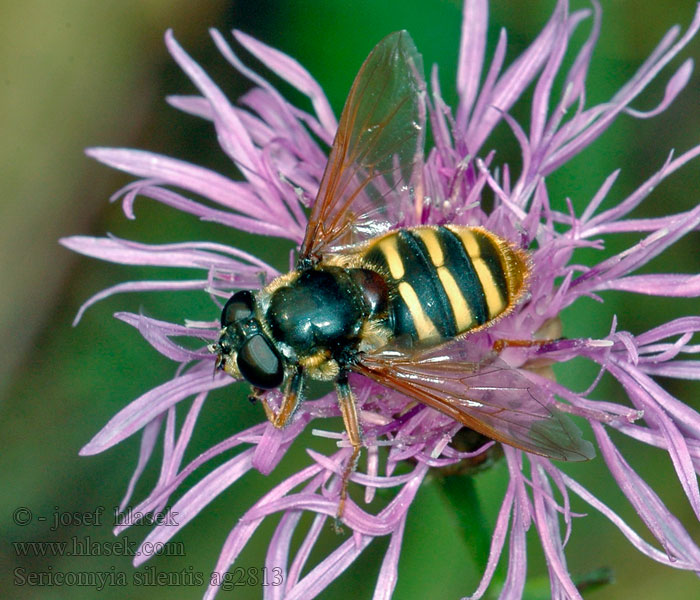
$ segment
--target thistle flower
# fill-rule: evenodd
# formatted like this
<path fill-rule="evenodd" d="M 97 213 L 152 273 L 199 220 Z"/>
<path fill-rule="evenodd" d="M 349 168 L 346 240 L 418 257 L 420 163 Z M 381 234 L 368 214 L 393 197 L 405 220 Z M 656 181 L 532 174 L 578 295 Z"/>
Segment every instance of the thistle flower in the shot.
<path fill-rule="evenodd" d="M 548 192 L 548 177 L 594 142 L 621 115 L 649 119 L 666 109 L 688 82 L 693 62 L 687 59 L 668 80 L 664 97 L 654 109 L 643 112 L 630 106 L 700 29 L 700 9 L 685 32 L 672 28 L 631 79 L 606 103 L 587 107 L 585 82 L 601 22 L 600 6 L 569 13 L 567 1 L 559 0 L 552 17 L 526 51 L 503 69 L 507 40 L 502 30 L 490 65 L 485 64 L 487 0 L 465 0 L 457 79 L 458 105 L 452 110 L 441 98 L 436 68 L 430 78 L 429 120 L 434 141 L 424 164 L 425 198 L 422 222 L 480 225 L 529 251 L 532 268 L 529 300 L 494 326 L 468 337 L 474 348 L 491 348 L 495 339 L 550 340 L 538 346 L 506 347 L 501 357 L 553 397 L 552 404 L 590 424 L 600 458 L 656 543 L 648 542 L 591 492 L 548 459 L 503 446 L 509 480 L 493 531 L 483 578 L 470 597 L 479 599 L 487 592 L 508 538 L 507 571 L 499 597 L 521 598 L 527 574 L 525 534 L 533 523 L 545 552 L 553 599 L 581 597 L 567 569 L 564 547 L 573 525 L 571 493 L 610 519 L 639 551 L 666 566 L 700 572 L 700 550 L 681 523 L 617 449 L 610 432 L 665 451 L 694 513 L 700 519 L 700 492 L 695 471 L 700 467 L 700 415 L 660 386 L 655 378 L 700 379 L 700 362 L 691 359 L 700 349 L 691 339 L 700 329 L 700 316 L 681 317 L 637 335 L 623 330 L 614 318 L 605 338 L 560 339 L 557 326 L 563 310 L 584 296 L 602 301 L 607 290 L 667 297 L 700 296 L 700 275 L 637 273 L 644 265 L 700 226 L 700 207 L 663 217 L 639 219 L 629 216 L 664 179 L 700 153 L 700 145 L 669 159 L 618 205 L 601 209 L 620 172 L 609 174 L 582 213 L 554 210 Z M 183 466 L 183 456 L 209 391 L 234 383 L 226 374 L 211 375 L 215 358 L 202 345 L 194 351 L 172 338 L 217 339 L 219 322 L 173 324 L 140 314 L 118 313 L 114 316 L 138 329 L 148 343 L 179 365 L 174 377 L 128 404 L 82 449 L 83 456 L 101 452 L 141 430 L 141 455 L 122 504 L 125 508 L 164 428 L 162 466 L 154 490 L 133 509 L 142 513 L 163 511 L 184 479 L 206 463 L 240 445 L 246 448 L 206 474 L 171 505 L 179 525 L 155 527 L 143 544 L 168 541 L 218 495 L 252 469 L 268 475 L 313 419 L 317 433 L 338 438 L 338 451 L 328 456 L 309 450 L 310 464 L 262 496 L 229 532 L 213 572 L 225 574 L 266 517 L 281 515 L 268 549 L 266 567 L 280 569 L 282 585 L 265 587 L 265 598 L 312 598 L 337 578 L 377 536 L 391 538 L 380 568 L 374 598 L 389 598 L 394 590 L 406 518 L 417 490 L 431 470 L 483 455 L 493 443 L 465 452 L 450 443 L 461 427 L 449 418 L 356 375 L 351 380 L 361 411 L 368 456 L 366 469 L 351 476 L 355 485 L 364 487 L 364 504 L 349 498 L 342 520 L 354 533 L 315 566 L 308 560 L 327 519 L 336 515 L 341 473 L 352 451 L 343 434 L 321 433 L 323 419 L 339 416 L 335 394 L 304 402 L 292 423 L 282 431 L 265 422 L 231 436 Z M 149 198 L 208 221 L 262 235 L 302 242 L 309 206 L 315 197 L 338 122 L 318 84 L 295 60 L 236 30 L 234 38 L 268 68 L 310 98 L 312 114 L 289 104 L 272 85 L 244 65 L 218 31 L 211 31 L 214 43 L 231 65 L 256 85 L 235 106 L 167 32 L 166 46 L 202 95 L 169 97 L 172 106 L 212 122 L 221 147 L 245 178 L 238 182 L 199 166 L 140 150 L 94 148 L 89 156 L 141 178 L 115 194 L 130 219 L 137 196 Z M 208 242 L 150 245 L 119 239 L 76 236 L 62 240 L 63 245 L 84 254 L 117 263 L 195 268 L 203 274 L 194 280 L 123 282 L 92 297 L 75 318 L 95 302 L 116 292 L 201 290 L 212 298 L 212 315 L 234 289 L 256 289 L 279 274 L 273 267 L 240 249 Z M 584 392 L 567 389 L 540 366 L 565 363 L 580 357 L 596 365 L 600 374 Z M 520 146 L 522 165 L 517 173 L 488 147 L 490 133 L 504 120 Z M 597 384 L 605 372 L 617 380 L 628 396 L 621 403 L 597 397 Z M 510 112 L 528 89 L 533 89 L 530 122 L 524 127 Z M 639 241 L 612 256 L 604 250 L 610 239 L 633 232 Z M 291 544 L 304 510 L 316 514 L 295 553 Z M 591 248 L 600 258 L 589 268 L 573 262 L 579 248 Z M 570 49 L 570 36 L 585 22 L 591 23 L 587 39 L 579 48 Z M 377 510 L 372 501 L 380 488 L 393 489 L 392 499 Z M 552 96 L 556 77 L 565 78 L 560 97 Z M 214 597 L 221 581 L 213 579 L 205 597 Z M 568 71 L 563 66 L 566 52 L 576 53 Z M 493 208 L 487 212 L 480 200 L 493 195 Z M 176 411 L 186 412 L 178 432 Z"/>

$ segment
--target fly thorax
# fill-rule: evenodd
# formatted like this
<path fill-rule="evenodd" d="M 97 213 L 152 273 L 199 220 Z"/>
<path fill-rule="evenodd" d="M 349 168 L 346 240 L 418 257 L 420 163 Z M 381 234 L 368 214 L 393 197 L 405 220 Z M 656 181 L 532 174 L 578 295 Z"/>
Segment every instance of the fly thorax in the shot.
<path fill-rule="evenodd" d="M 369 311 L 361 290 L 350 274 L 349 270 L 338 267 L 324 266 L 303 271 L 287 285 L 277 288 L 271 295 L 266 315 L 274 339 L 289 346 L 301 357 L 324 351 L 334 355 L 356 342 Z"/>

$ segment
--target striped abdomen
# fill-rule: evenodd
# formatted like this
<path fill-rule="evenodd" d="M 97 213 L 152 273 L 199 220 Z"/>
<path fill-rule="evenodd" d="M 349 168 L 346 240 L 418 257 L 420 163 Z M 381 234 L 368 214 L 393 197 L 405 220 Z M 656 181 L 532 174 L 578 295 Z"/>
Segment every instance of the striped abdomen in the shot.
<path fill-rule="evenodd" d="M 482 228 L 449 225 L 434 227 L 418 227 L 393 231 L 373 241 L 363 252 L 363 262 L 384 275 L 390 290 L 390 318 L 393 332 L 400 342 L 430 346 L 491 323 L 494 319 L 509 312 L 524 292 L 528 269 L 525 254 L 497 236 Z"/>

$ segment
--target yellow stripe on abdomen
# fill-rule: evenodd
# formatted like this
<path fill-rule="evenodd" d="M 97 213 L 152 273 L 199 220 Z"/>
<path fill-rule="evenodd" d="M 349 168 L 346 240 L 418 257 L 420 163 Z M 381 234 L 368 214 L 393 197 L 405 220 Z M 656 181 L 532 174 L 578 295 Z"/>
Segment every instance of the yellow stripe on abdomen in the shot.
<path fill-rule="evenodd" d="M 403 280 L 398 286 L 398 290 L 409 311 L 419 340 L 424 340 L 432 338 L 439 338 L 441 337 L 434 324 L 426 314 L 420 300 L 412 286 Z"/>
<path fill-rule="evenodd" d="M 436 232 L 434 229 L 426 228 L 418 228 L 414 230 L 425 246 L 430 259 L 433 265 L 438 268 L 443 266 L 445 259 L 444 253 Z"/>
<path fill-rule="evenodd" d="M 405 270 L 403 260 L 398 251 L 397 244 L 397 237 L 394 235 L 389 235 L 380 241 L 378 245 L 379 248 L 384 255 L 388 267 L 392 277 L 397 280 L 399 280 L 404 276 Z"/>
<path fill-rule="evenodd" d="M 504 310 L 506 303 L 497 286 L 493 275 L 490 269 L 482 258 L 472 258 L 472 262 L 475 270 L 482 285 L 490 318 L 492 318 L 499 314 Z"/>
<path fill-rule="evenodd" d="M 472 231 L 465 227 L 452 225 L 448 225 L 447 228 L 459 237 L 469 257 L 473 260 L 480 257 L 481 253 L 478 243 Z"/>
<path fill-rule="evenodd" d="M 481 251 L 478 241 L 474 232 L 466 228 L 455 226 L 447 226 L 451 231 L 459 236 L 468 255 L 471 260 L 479 280 L 482 286 L 487 306 L 489 319 L 493 318 L 501 313 L 507 307 L 507 298 L 504 298 L 496 282 L 496 280 L 490 268 L 481 257 Z M 490 238 L 495 236 L 488 236 L 484 232 L 478 231 L 482 236 L 486 236 Z"/>
<path fill-rule="evenodd" d="M 459 333 L 467 330 L 472 326 L 473 320 L 473 316 L 464 296 L 453 276 L 446 267 L 437 268 L 437 273 L 453 312 L 456 328 Z"/>

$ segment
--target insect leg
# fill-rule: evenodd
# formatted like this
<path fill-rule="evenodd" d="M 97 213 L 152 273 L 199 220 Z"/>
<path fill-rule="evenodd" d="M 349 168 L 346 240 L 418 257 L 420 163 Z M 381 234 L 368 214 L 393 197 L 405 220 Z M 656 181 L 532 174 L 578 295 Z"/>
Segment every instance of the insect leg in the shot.
<path fill-rule="evenodd" d="M 493 345 L 493 349 L 498 355 L 505 349 L 511 347 L 516 347 L 525 348 L 542 346 L 557 340 L 555 339 L 520 340 L 504 339 L 497 339 Z"/>
<path fill-rule="evenodd" d="M 547 319 L 542 325 L 534 334 L 535 339 L 531 340 L 527 340 L 499 339 L 494 342 L 493 347 L 494 352 L 499 353 L 505 349 L 511 347 L 518 347 L 522 348 L 535 347 L 540 347 L 549 343 L 563 339 L 562 334 L 563 327 L 561 321 L 558 317 Z"/>
<path fill-rule="evenodd" d="M 267 418 L 276 428 L 280 429 L 285 427 L 291 418 L 302 398 L 304 382 L 305 377 L 302 368 L 297 368 L 291 377 L 289 377 L 284 389 L 284 396 L 282 402 L 278 411 L 276 412 L 272 409 L 264 397 L 262 398 L 262 402 Z"/>
<path fill-rule="evenodd" d="M 336 518 L 336 524 L 342 517 L 347 496 L 347 490 L 350 476 L 354 472 L 361 449 L 362 445 L 362 435 L 355 397 L 349 385 L 346 373 L 342 373 L 336 381 L 336 387 L 339 405 L 350 444 L 352 445 L 353 451 L 343 471 L 339 503 Z"/>

